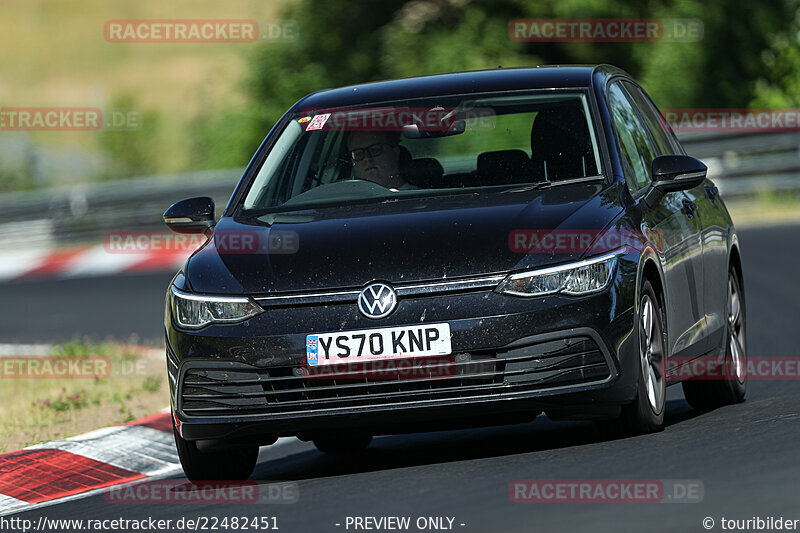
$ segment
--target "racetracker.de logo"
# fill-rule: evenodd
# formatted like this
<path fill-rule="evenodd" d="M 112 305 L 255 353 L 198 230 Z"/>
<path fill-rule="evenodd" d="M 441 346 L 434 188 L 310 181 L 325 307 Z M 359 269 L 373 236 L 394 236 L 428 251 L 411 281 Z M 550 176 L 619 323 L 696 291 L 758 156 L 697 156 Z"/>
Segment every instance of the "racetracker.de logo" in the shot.
<path fill-rule="evenodd" d="M 512 502 L 525 503 L 697 503 L 703 500 L 704 486 L 701 480 L 585 479 L 533 479 L 533 480 L 513 480 L 508 487 L 509 498 Z"/>
<path fill-rule="evenodd" d="M 431 108 L 393 107 L 377 108 L 358 108 L 312 109 L 301 112 L 297 122 L 307 132 L 319 130 L 358 131 L 366 131 L 370 132 L 383 131 L 398 132 L 410 127 L 425 131 L 449 131 L 458 126 L 458 120 L 466 127 L 467 123 L 481 129 L 487 129 L 486 124 L 491 124 L 494 118 L 489 110 L 480 109 L 458 113 L 451 108 L 436 107 Z"/>
<path fill-rule="evenodd" d="M 672 42 L 685 41 L 692 42 L 702 40 L 704 27 L 703 22 L 697 19 L 626 19 L 622 18 L 604 19 L 590 19 L 514 19 L 509 22 L 508 31 L 510 39 L 521 42 Z"/>
<path fill-rule="evenodd" d="M 186 252 L 190 253 L 196 251 L 209 240 L 205 234 L 178 234 L 162 231 L 122 230 L 115 230 L 106 233 L 104 237 L 104 250 L 110 254 L 129 254 Z M 248 230 L 215 230 L 211 238 L 214 248 L 204 247 L 199 253 L 209 253 L 212 249 L 221 254 L 293 254 L 299 250 L 299 234 L 292 230 L 267 229 L 262 231 Z"/>
<path fill-rule="evenodd" d="M 696 358 L 672 357 L 666 360 L 665 369 L 667 377 L 671 379 L 688 380 L 701 380 L 708 381 L 729 380 L 735 377 L 745 377 L 751 381 L 791 381 L 800 380 L 800 359 L 789 357 L 750 357 L 733 360 L 707 357 Z"/>
<path fill-rule="evenodd" d="M 104 25 L 104 36 L 107 41 L 118 43 L 251 43 L 259 40 L 274 42 L 295 42 L 298 37 L 298 24 L 293 21 L 259 21 L 247 19 L 227 19 L 181 20 L 151 19 L 153 20 L 109 20 Z"/>
<path fill-rule="evenodd" d="M 697 108 L 664 109 L 663 116 L 675 132 L 685 133 L 696 132 L 787 132 L 800 130 L 800 109 L 729 109 Z"/>
<path fill-rule="evenodd" d="M 143 117 L 141 111 L 120 109 L 113 109 L 104 111 L 98 108 L 90 107 L 2 107 L 0 111 L 0 130 L 5 131 L 94 131 L 102 129 L 113 131 L 121 131 L 138 130 L 143 126 Z"/>
<path fill-rule="evenodd" d="M 0 378 L 5 379 L 96 379 L 105 378 L 111 375 L 112 364 L 110 358 L 105 356 L 68 357 L 62 356 L 20 356 L 16 357 L 0 357 Z"/>
<path fill-rule="evenodd" d="M 454 361 L 452 357 L 430 357 L 419 359 L 391 359 L 351 363 L 343 362 L 333 365 L 302 367 L 298 368 L 298 374 L 304 378 L 328 380 L 333 379 L 339 381 L 356 380 L 361 381 L 365 379 L 394 381 L 406 379 L 432 379 L 453 377 L 458 374 L 459 368 L 468 369 L 469 373 L 476 374 L 493 371 L 494 367 L 493 363 L 477 361 L 467 363 Z"/>
<path fill-rule="evenodd" d="M 564 253 L 605 252 L 627 247 L 641 250 L 646 243 L 650 243 L 658 250 L 662 250 L 664 246 L 664 238 L 661 232 L 657 230 L 638 231 L 622 229 L 609 229 L 605 230 L 587 229 L 519 229 L 510 231 L 508 238 L 508 246 L 511 251 L 517 253 L 546 253 L 551 254 Z"/>
<path fill-rule="evenodd" d="M 137 483 L 111 487 L 104 489 L 104 499 L 107 503 L 118 504 L 231 504 L 288 504 L 297 503 L 299 496 L 299 485 L 294 482 L 287 482 L 260 484 L 252 481 L 197 481 L 190 483 L 179 480 L 148 480 Z"/>

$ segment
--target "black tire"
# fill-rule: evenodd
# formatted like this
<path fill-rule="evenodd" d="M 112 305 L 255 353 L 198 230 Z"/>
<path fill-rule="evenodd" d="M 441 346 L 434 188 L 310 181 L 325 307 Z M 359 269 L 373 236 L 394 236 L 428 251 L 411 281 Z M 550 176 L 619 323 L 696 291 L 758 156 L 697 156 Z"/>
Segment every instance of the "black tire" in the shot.
<path fill-rule="evenodd" d="M 728 317 L 726 334 L 724 340 L 724 359 L 721 365 L 721 376 L 712 380 L 692 379 L 684 381 L 682 385 L 686 401 L 696 409 L 704 410 L 742 402 L 745 398 L 747 382 L 746 368 L 747 362 L 746 337 L 745 333 L 746 321 L 746 310 L 744 294 L 741 288 L 741 282 L 735 269 L 731 268 L 729 272 L 728 293 L 726 308 Z"/>
<path fill-rule="evenodd" d="M 663 305 L 650 282 L 646 280 L 642 287 L 636 321 L 637 343 L 639 356 L 638 387 L 636 399 L 623 407 L 619 423 L 621 431 L 625 434 L 636 435 L 657 432 L 663 429 L 666 400 L 666 342 L 663 315 Z"/>
<path fill-rule="evenodd" d="M 337 454 L 360 451 L 367 448 L 373 439 L 371 435 L 357 433 L 348 435 L 330 435 L 318 436 L 312 440 L 318 450 L 324 453 L 331 454 Z"/>
<path fill-rule="evenodd" d="M 181 437 L 175 427 L 173 418 L 173 430 L 178 453 L 184 473 L 190 481 L 238 481 L 247 480 L 253 472 L 257 461 L 259 447 L 255 445 L 216 452 L 203 452 L 199 451 L 195 442 L 186 440 Z"/>

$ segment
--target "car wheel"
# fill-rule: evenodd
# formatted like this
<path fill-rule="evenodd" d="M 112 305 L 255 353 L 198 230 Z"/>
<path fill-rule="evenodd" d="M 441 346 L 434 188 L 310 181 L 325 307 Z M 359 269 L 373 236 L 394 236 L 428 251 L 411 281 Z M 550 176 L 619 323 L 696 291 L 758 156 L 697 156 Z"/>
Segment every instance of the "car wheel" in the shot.
<path fill-rule="evenodd" d="M 372 439 L 372 435 L 358 434 L 350 435 L 331 435 L 319 436 L 313 439 L 313 443 L 319 451 L 330 454 L 335 454 L 359 451 L 368 447 Z"/>
<path fill-rule="evenodd" d="M 744 400 L 747 382 L 746 370 L 747 364 L 745 327 L 746 317 L 744 295 L 741 289 L 741 284 L 737 272 L 733 268 L 729 271 L 727 302 L 727 330 L 724 340 L 725 344 L 724 357 L 721 376 L 713 380 L 699 380 L 691 379 L 683 382 L 684 395 L 688 403 L 693 407 L 699 409 L 707 409 L 740 402 Z"/>
<path fill-rule="evenodd" d="M 623 407 L 621 418 L 621 428 L 626 434 L 642 434 L 663 430 L 666 390 L 665 368 L 666 350 L 665 334 L 662 307 L 650 281 L 645 281 L 642 288 L 641 297 L 637 319 L 637 330 L 639 363 L 637 399 Z"/>
<path fill-rule="evenodd" d="M 183 439 L 176 430 L 173 417 L 173 430 L 178 453 L 182 467 L 187 478 L 191 481 L 235 481 L 248 479 L 254 470 L 257 460 L 259 447 L 254 445 L 222 451 L 208 452 L 202 452 L 198 450 L 196 442 Z"/>

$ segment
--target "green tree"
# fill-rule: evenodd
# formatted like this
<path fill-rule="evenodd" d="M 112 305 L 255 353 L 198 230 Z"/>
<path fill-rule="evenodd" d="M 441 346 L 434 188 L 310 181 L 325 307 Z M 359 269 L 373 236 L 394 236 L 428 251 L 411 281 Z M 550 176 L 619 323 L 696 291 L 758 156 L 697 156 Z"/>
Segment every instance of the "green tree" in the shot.
<path fill-rule="evenodd" d="M 800 107 L 800 3 L 794 2 L 792 8 L 793 13 L 791 26 L 785 31 L 777 33 L 770 39 L 770 47 L 762 53 L 762 60 L 765 67 L 763 76 L 759 77 L 756 82 L 755 96 L 752 102 L 752 107 L 759 108 L 795 108 Z"/>
<path fill-rule="evenodd" d="M 288 107 L 307 93 L 325 88 L 383 79 L 462 70 L 544 64 L 612 63 L 626 70 L 642 82 L 660 107 L 744 107 L 754 98 L 758 77 L 763 76 L 764 62 L 763 50 L 769 48 L 771 36 L 786 31 L 792 20 L 782 0 L 765 0 L 755 3 L 691 0 L 543 0 L 536 3 L 522 0 L 390 0 L 379 3 L 354 4 L 345 0 L 300 0 L 286 11 L 285 18 L 297 22 L 300 37 L 296 43 L 262 45 L 253 56 L 247 87 L 253 101 L 236 141 L 251 138 L 243 147 L 249 153 Z M 677 18 L 702 20 L 704 31 L 702 40 L 691 42 L 607 43 L 573 42 L 517 42 L 508 37 L 508 23 L 515 18 Z M 778 76 L 788 88 L 790 75 L 796 86 L 800 67 L 800 53 L 795 49 L 794 54 L 783 61 L 762 85 L 768 87 Z"/>

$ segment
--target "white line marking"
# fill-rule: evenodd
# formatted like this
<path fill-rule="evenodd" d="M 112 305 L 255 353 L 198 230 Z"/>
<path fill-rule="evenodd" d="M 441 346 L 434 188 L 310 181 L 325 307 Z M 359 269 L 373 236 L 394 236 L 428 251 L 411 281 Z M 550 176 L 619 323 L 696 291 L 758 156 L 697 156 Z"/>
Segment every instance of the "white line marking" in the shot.
<path fill-rule="evenodd" d="M 157 480 L 182 475 L 182 471 L 174 444 L 173 434 L 144 426 L 130 425 L 107 427 L 66 439 L 30 446 L 24 449 L 57 449 L 73 453 L 129 470 L 145 474 L 147 480 Z M 109 487 L 105 487 L 44 502 L 32 504 L 0 494 L 0 516 L 12 513 L 27 511 L 102 494 Z M 270 446 L 262 447 L 259 462 L 270 460 L 271 451 L 299 441 L 293 437 L 282 437 Z M 134 483 L 140 483 L 142 479 L 127 483 L 121 483 L 113 486 L 120 487 Z M 159 412 L 170 412 L 168 407 Z"/>
<path fill-rule="evenodd" d="M 49 344 L 24 344 L 0 343 L 0 357 L 34 356 L 42 356 L 42 357 L 51 355 L 53 351 L 53 345 Z"/>
<path fill-rule="evenodd" d="M 4 251 L 0 256 L 0 280 L 14 279 L 42 265 L 45 259 L 51 252 L 50 250 L 21 250 L 19 251 Z"/>
<path fill-rule="evenodd" d="M 20 507 L 24 507 L 29 504 L 25 502 L 12 497 L 0 494 L 0 514 Z"/>
<path fill-rule="evenodd" d="M 106 428 L 60 441 L 53 441 L 30 448 L 46 448 L 66 451 L 121 468 L 149 476 L 157 475 L 174 470 L 180 465 L 172 434 L 148 427 L 131 425 Z"/>
<path fill-rule="evenodd" d="M 150 255 L 146 253 L 136 254 L 121 254 L 108 252 L 103 245 L 98 245 L 70 259 L 69 264 L 62 272 L 64 277 L 84 276 L 101 275 L 119 272 L 138 262 L 148 259 Z"/>

